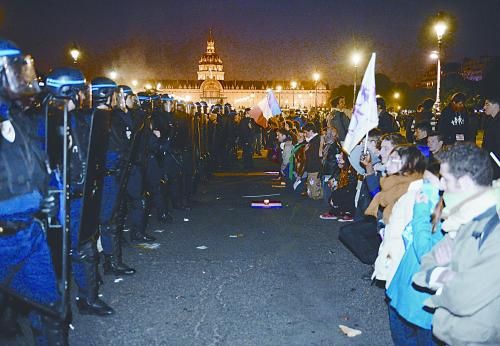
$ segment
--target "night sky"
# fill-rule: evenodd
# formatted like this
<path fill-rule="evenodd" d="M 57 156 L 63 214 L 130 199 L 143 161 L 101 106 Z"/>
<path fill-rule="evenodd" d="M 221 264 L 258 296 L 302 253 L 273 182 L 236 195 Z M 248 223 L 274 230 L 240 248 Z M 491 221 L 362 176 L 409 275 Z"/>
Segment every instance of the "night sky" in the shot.
<path fill-rule="evenodd" d="M 34 55 L 39 70 L 44 71 L 71 63 L 67 52 L 73 41 L 77 42 L 83 52 L 81 67 L 87 75 L 103 74 L 115 67 L 125 80 L 153 78 L 160 79 L 196 79 L 197 61 L 205 49 L 209 28 L 213 28 L 217 51 L 223 60 L 227 79 L 261 80 L 266 79 L 309 79 L 316 68 L 332 86 L 352 82 L 353 70 L 349 58 L 355 47 L 364 52 L 366 64 L 371 51 L 377 52 L 377 72 L 387 73 L 394 81 L 414 82 L 431 63 L 428 53 L 435 48 L 436 41 L 429 30 L 424 30 L 425 23 L 439 11 L 445 11 L 455 17 L 456 25 L 452 37 L 447 37 L 446 60 L 460 61 L 465 57 L 478 57 L 482 55 L 500 55 L 500 0 L 456 0 L 452 1 L 406 0 L 395 1 L 373 0 L 335 0 L 286 1 L 276 0 L 228 1 L 214 0 L 208 1 L 126 0 L 114 1 L 0 0 L 0 36 L 16 42 L 24 51 Z"/>

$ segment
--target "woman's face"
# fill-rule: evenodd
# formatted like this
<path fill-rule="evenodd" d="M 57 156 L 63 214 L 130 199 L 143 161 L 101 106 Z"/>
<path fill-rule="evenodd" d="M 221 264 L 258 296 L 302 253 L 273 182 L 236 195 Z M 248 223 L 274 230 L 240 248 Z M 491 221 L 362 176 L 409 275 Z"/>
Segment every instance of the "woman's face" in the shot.
<path fill-rule="evenodd" d="M 300 142 L 304 141 L 305 137 L 304 133 L 302 132 L 298 132 L 297 137 L 298 142 Z"/>
<path fill-rule="evenodd" d="M 396 152 L 392 152 L 389 156 L 389 157 L 386 164 L 386 171 L 388 175 L 392 175 L 397 173 L 401 170 L 402 166 L 402 160 L 398 153 Z"/>
<path fill-rule="evenodd" d="M 389 156 L 389 155 L 394 148 L 394 147 L 390 141 L 384 140 L 383 140 L 381 144 L 380 154 L 381 160 L 384 165 L 387 163 Z"/>

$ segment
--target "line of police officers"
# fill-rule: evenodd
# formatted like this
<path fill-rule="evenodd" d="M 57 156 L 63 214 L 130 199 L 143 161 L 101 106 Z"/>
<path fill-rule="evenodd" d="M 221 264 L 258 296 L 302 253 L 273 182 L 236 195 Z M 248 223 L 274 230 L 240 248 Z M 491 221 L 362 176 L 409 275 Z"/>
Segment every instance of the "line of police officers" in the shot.
<path fill-rule="evenodd" d="M 131 88 L 104 77 L 94 78 L 88 86 L 82 73 L 74 68 L 61 68 L 51 71 L 41 92 L 33 60 L 10 41 L 0 39 L 0 325 L 5 331 L 14 318 L 20 300 L 30 307 L 30 320 L 36 344 L 65 345 L 70 317 L 69 288 L 72 277 L 78 289 L 76 306 L 81 314 L 104 316 L 115 313 L 98 295 L 99 285 L 103 283 L 98 271 L 99 257 L 97 249 L 98 237 L 102 245 L 104 274 L 133 275 L 136 270 L 122 261 L 122 231 L 126 223 L 130 227 L 130 242 L 150 242 L 156 239 L 146 231 L 148 216 L 155 208 L 160 223 L 172 223 L 168 205 L 178 208 L 189 208 L 197 179 L 206 180 L 209 175 L 210 152 L 228 149 L 220 131 L 217 135 L 214 119 L 220 118 L 221 107 L 215 107 L 209 116 L 206 103 L 181 103 L 168 96 L 145 92 L 135 95 Z"/>

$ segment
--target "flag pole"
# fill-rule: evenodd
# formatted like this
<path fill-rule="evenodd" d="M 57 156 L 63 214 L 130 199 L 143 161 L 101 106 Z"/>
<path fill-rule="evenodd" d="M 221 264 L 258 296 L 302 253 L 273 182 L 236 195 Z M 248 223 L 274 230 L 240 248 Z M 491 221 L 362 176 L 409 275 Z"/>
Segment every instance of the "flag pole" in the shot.
<path fill-rule="evenodd" d="M 363 153 L 366 154 L 367 152 L 367 147 L 368 137 L 368 133 L 367 131 L 365 138 L 364 149 Z"/>

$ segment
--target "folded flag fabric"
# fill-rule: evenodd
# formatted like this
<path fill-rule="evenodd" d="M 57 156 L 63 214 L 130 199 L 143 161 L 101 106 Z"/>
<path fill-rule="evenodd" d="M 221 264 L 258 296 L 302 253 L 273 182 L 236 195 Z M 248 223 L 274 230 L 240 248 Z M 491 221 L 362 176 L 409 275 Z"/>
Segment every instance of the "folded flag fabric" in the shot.
<path fill-rule="evenodd" d="M 273 92 L 269 91 L 255 106 L 253 106 L 249 113 L 250 115 L 260 127 L 267 127 L 267 121 L 273 116 L 281 114 L 281 110 L 278 102 Z"/>
<path fill-rule="evenodd" d="M 346 152 L 350 153 L 354 148 L 368 132 L 378 126 L 378 116 L 376 100 L 375 77 L 375 64 L 376 54 L 372 53 L 370 61 L 366 69 L 357 97 L 355 106 L 343 147 Z"/>

